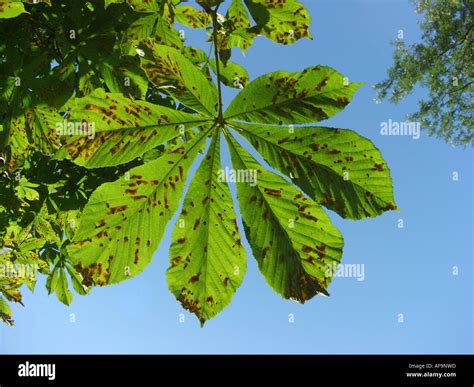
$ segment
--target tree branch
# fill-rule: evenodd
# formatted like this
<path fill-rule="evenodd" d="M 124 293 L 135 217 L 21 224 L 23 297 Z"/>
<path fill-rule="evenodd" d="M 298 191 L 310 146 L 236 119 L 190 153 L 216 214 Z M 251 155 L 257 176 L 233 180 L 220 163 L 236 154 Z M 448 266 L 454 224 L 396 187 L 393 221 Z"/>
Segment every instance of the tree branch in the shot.
<path fill-rule="evenodd" d="M 221 83 L 220 66 L 219 52 L 218 43 L 218 36 L 217 38 L 218 30 L 217 11 L 218 7 L 211 12 L 213 27 L 213 31 L 214 49 L 216 65 L 216 72 L 218 92 L 218 114 L 217 123 L 222 125 L 223 121 L 223 111 Z"/>

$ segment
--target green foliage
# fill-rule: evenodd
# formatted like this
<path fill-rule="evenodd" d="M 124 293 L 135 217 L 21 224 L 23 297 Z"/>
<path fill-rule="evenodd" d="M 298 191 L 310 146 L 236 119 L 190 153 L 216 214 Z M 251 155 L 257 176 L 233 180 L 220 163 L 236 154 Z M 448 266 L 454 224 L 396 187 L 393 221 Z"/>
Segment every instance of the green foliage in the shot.
<path fill-rule="evenodd" d="M 235 47 L 245 52 L 259 35 L 285 45 L 309 36 L 309 15 L 299 1 L 235 0 L 202 0 L 192 4 L 174 0 L 93 0 L 86 2 L 61 0 L 37 3 L 6 1 L 0 11 L 0 34 L 5 37 L 0 45 L 0 148 L 2 165 L 0 201 L 0 318 L 8 324 L 13 324 L 9 302 L 21 302 L 20 286 L 26 285 L 33 290 L 38 274 L 47 275 L 46 288 L 67 306 L 72 302 L 72 290 L 83 296 L 96 286 L 115 284 L 140 274 L 150 262 L 184 196 L 182 207 L 172 232 L 167 279 L 169 289 L 185 309 L 195 314 L 202 325 L 226 307 L 242 282 L 247 265 L 243 242 L 245 237 L 267 283 L 284 298 L 304 302 L 318 294 L 327 295 L 331 279 L 326 266 L 341 262 L 343 240 L 322 207 L 351 219 L 369 218 L 395 208 L 388 167 L 373 143 L 351 131 L 313 125 L 343 110 L 359 87 L 328 66 L 315 66 L 296 73 L 274 72 L 250 81 L 246 69 L 231 60 Z M 187 44 L 181 26 L 205 30 L 211 47 L 209 54 Z M 241 89 L 226 110 L 222 104 L 222 87 Z M 231 155 L 233 179 L 225 174 L 229 167 L 221 165 L 221 154 L 227 149 Z M 254 156 L 258 153 L 276 172 L 269 172 Z M 236 182 L 237 201 L 233 200 L 229 184 Z M 241 214 L 244 229 L 239 231 L 237 211 Z M 194 163 L 200 163 L 195 175 L 189 174 Z"/>
<path fill-rule="evenodd" d="M 422 15 L 420 25 L 422 32 L 422 42 L 407 46 L 402 36 L 392 44 L 396 47 L 393 56 L 394 64 L 388 71 L 388 78 L 375 86 L 380 99 L 387 98 L 397 104 L 407 95 L 411 93 L 416 85 L 420 85 L 429 91 L 428 98 L 419 102 L 419 110 L 407 117 L 412 121 L 420 122 L 422 127 L 429 134 L 443 139 L 447 142 L 455 145 L 474 146 L 474 108 L 473 99 L 474 49 L 472 43 L 474 36 L 474 4 L 468 0 L 414 0 L 416 11 Z"/>
<path fill-rule="evenodd" d="M 0 3 L 0 18 L 13 18 L 25 12 L 26 12 L 23 4 L 21 1 L 13 0 L 5 0 Z"/>

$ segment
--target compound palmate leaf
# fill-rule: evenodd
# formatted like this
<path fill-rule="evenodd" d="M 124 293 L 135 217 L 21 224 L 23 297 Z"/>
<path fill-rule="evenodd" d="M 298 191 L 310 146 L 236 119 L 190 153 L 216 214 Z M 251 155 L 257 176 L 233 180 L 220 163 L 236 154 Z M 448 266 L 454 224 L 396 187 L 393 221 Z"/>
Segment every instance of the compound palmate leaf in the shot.
<path fill-rule="evenodd" d="M 259 163 L 231 137 L 227 137 L 234 170 L 256 172 L 255 184 L 237 183 L 237 195 L 246 235 L 260 270 L 271 287 L 285 298 L 292 299 L 302 303 L 320 293 L 328 296 L 327 287 L 331 279 L 327 272 L 327 267 L 340 262 L 342 251 L 343 241 L 339 232 L 331 223 L 328 217 L 318 204 L 305 196 L 293 186 L 280 177 L 263 169 Z"/>
<path fill-rule="evenodd" d="M 196 135 L 190 143 L 178 145 L 169 149 L 167 153 L 157 159 L 146 164 L 132 169 L 120 179 L 112 183 L 103 184 L 94 192 L 84 210 L 72 244 L 68 248 L 71 261 L 84 278 L 86 287 L 93 284 L 102 285 L 116 283 L 137 275 L 147 266 L 162 237 L 167 225 L 177 208 L 188 171 L 209 130 Z"/>
<path fill-rule="evenodd" d="M 69 158 L 79 165 L 91 168 L 122 164 L 132 160 L 159 145 L 183 135 L 185 131 L 211 121 L 208 117 L 194 115 L 142 101 L 134 101 L 114 93 L 106 93 L 100 88 L 87 97 L 75 99 L 71 106 L 66 119 L 61 123 L 66 135 L 70 129 L 83 132 L 72 136 L 65 136 L 67 141 L 56 155 L 58 159 Z"/>
<path fill-rule="evenodd" d="M 390 209 L 395 209 L 390 172 L 379 152 L 372 142 L 350 130 L 322 127 L 299 127 L 291 128 L 266 125 L 235 123 L 229 123 L 246 138 L 270 165 L 289 177 L 308 195 L 322 205 L 336 212 L 343 217 L 354 219 L 377 216 Z"/>
<path fill-rule="evenodd" d="M 208 151 L 189 187 L 180 217 L 174 228 L 170 253 L 170 267 L 167 272 L 168 287 L 186 309 L 196 314 L 202 325 L 229 304 L 236 289 L 241 284 L 246 267 L 245 255 L 238 229 L 233 204 L 228 185 L 220 176 L 221 167 L 220 156 L 220 132 L 216 131 Z"/>
<path fill-rule="evenodd" d="M 45 288 L 67 306 L 72 302 L 72 290 L 84 296 L 95 286 L 114 284 L 138 275 L 149 263 L 174 215 L 167 280 L 169 290 L 187 311 L 194 313 L 202 325 L 227 307 L 241 284 L 247 267 L 245 245 L 247 241 L 266 282 L 280 296 L 303 303 L 318 294 L 329 295 L 328 287 L 341 259 L 344 239 L 332 224 L 323 206 L 350 220 L 372 217 L 395 208 L 389 168 L 372 142 L 349 130 L 314 125 L 343 110 L 361 84 L 353 83 L 330 67 L 314 66 L 298 72 L 272 72 L 250 82 L 246 68 L 231 59 L 234 46 L 245 52 L 260 34 L 285 46 L 309 35 L 310 18 L 301 1 L 293 0 L 200 0 L 190 3 L 179 0 L 30 1 L 0 0 L 0 31 L 5 43 L 0 44 L 1 67 L 6 79 L 0 82 L 0 159 L 5 171 L 1 174 L 0 235 L 5 252 L 0 255 L 0 263 L 34 264 L 47 278 Z M 35 280 L 22 281 L 6 278 L 0 281 L 0 320 L 12 324 L 9 302 L 21 302 L 20 284 L 24 283 L 32 289 Z M 200 29 L 210 46 L 207 50 L 194 48 L 189 41 L 195 34 L 184 35 L 180 25 Z M 224 113 L 223 86 L 241 89 Z M 230 165 L 222 165 L 221 144 L 230 152 Z M 25 39 L 33 30 L 35 39 Z"/>

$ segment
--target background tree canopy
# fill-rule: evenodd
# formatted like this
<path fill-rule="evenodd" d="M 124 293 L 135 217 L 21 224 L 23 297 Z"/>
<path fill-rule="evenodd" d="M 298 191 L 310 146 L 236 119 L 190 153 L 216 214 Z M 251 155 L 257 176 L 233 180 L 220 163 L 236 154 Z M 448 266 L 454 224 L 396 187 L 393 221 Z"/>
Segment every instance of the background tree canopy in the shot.
<path fill-rule="evenodd" d="M 415 0 L 416 11 L 424 16 L 420 24 L 422 31 L 422 42 L 407 46 L 402 38 L 395 41 L 394 64 L 388 71 L 388 78 L 375 86 L 381 99 L 388 97 L 392 102 L 399 103 L 418 83 L 429 91 L 428 99 L 419 102 L 419 110 L 409 116 L 410 120 L 420 122 L 422 127 L 431 135 L 442 138 L 450 143 L 458 145 L 474 145 L 474 106 L 473 102 L 474 50 L 473 46 L 474 28 L 474 4 L 468 0 Z"/>
<path fill-rule="evenodd" d="M 361 84 L 351 82 L 329 66 L 316 65 L 294 73 L 277 71 L 250 81 L 245 68 L 231 61 L 234 48 L 245 52 L 256 37 L 263 36 L 279 44 L 290 44 L 309 36 L 309 14 L 298 1 L 247 0 L 182 2 L 178 0 L 94 0 L 83 2 L 68 0 L 34 2 L 7 0 L 0 3 L 0 69 L 1 154 L 2 158 L 0 217 L 1 252 L 0 257 L 0 319 L 13 324 L 8 302 L 21 302 L 20 286 L 35 287 L 36 271 L 47 276 L 46 288 L 67 305 L 73 300 L 69 285 L 80 295 L 87 294 L 92 287 L 117 283 L 135 276 L 147 267 L 184 195 L 184 202 L 173 231 L 167 276 L 168 287 L 183 307 L 196 315 L 203 324 L 227 306 L 243 278 L 247 262 L 241 240 L 245 236 L 268 284 L 283 297 L 303 303 L 317 294 L 326 294 L 333 274 L 326 269 L 341 261 L 343 240 L 322 207 L 351 220 L 373 217 L 395 208 L 389 169 L 374 144 L 351 130 L 314 125 L 343 110 Z M 236 181 L 236 191 L 245 230 L 239 230 L 228 182 L 222 176 L 221 153 L 228 148 L 234 171 L 256 177 L 251 181 Z M 207 31 L 210 49 L 208 53 L 188 45 L 180 25 Z M 225 110 L 221 96 L 223 86 L 241 90 Z M 206 154 L 194 176 L 187 176 L 199 153 Z M 270 172 L 254 157 L 257 153 L 279 173 Z M 254 156 L 242 146 L 243 138 L 254 148 Z"/>

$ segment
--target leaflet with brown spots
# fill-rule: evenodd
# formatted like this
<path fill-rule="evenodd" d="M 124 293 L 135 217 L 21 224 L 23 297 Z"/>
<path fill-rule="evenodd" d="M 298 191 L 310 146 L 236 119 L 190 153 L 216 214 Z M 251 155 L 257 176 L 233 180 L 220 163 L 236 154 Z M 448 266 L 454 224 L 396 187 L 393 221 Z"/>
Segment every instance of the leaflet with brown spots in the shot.
<path fill-rule="evenodd" d="M 377 216 L 387 211 L 396 209 L 393 194 L 390 172 L 377 148 L 368 140 L 349 130 L 324 127 L 293 127 L 291 135 L 287 127 L 230 122 L 229 124 L 246 138 L 269 164 L 287 176 L 309 196 L 322 205 L 336 212 L 344 218 L 357 219 Z"/>
<path fill-rule="evenodd" d="M 229 189 L 226 182 L 219 178 L 219 173 L 222 169 L 220 159 L 219 133 L 217 131 L 212 140 L 208 151 L 191 183 L 183 204 L 183 208 L 173 231 L 170 252 L 170 266 L 166 273 L 169 289 L 181 303 L 183 307 L 196 315 L 202 324 L 213 317 L 230 303 L 232 297 L 242 280 L 246 267 L 245 256 L 240 237 Z"/>
<path fill-rule="evenodd" d="M 109 166 L 128 162 L 142 155 L 147 151 L 176 138 L 183 134 L 183 130 L 188 131 L 193 128 L 211 122 L 209 118 L 183 112 L 142 101 L 134 101 L 119 94 L 105 92 L 100 89 L 88 96 L 75 99 L 64 122 L 66 129 L 70 126 L 82 128 L 82 133 L 66 132 L 61 138 L 66 142 L 56 156 L 58 159 L 68 158 L 80 165 L 90 168 Z"/>
<path fill-rule="evenodd" d="M 159 158 L 141 166 L 134 168 L 127 174 L 115 182 L 103 184 L 92 195 L 82 214 L 73 242 L 68 248 L 71 260 L 85 276 L 88 282 L 103 285 L 119 282 L 137 275 L 147 266 L 163 235 L 166 227 L 177 208 L 184 187 L 186 176 L 193 161 L 206 138 L 208 130 L 201 133 L 188 143 L 176 146 Z M 170 177 L 173 181 L 173 195 L 169 195 L 166 188 Z M 175 161 L 170 165 L 169 160 Z"/>
<path fill-rule="evenodd" d="M 339 263 L 341 258 L 343 241 L 339 232 L 331 223 L 328 217 L 319 205 L 311 199 L 306 197 L 291 184 L 275 174 L 259 169 L 260 164 L 233 139 L 229 137 L 228 142 L 234 169 L 258 169 L 257 184 L 253 187 L 249 185 L 237 184 L 237 195 L 247 239 L 251 247 L 261 272 L 270 286 L 285 298 L 290 298 L 302 303 L 319 293 L 328 295 L 327 288 L 332 278 L 326 275 L 326 266 Z"/>
<path fill-rule="evenodd" d="M 275 125 L 288 125 L 312 123 L 327 119 L 342 110 L 350 101 L 354 93 L 361 84 L 357 83 L 348 83 L 344 77 L 330 67 L 320 66 L 315 66 L 296 73 L 280 72 L 269 73 L 254 80 L 245 87 L 234 99 L 225 113 L 225 117 L 232 120 Z"/>

